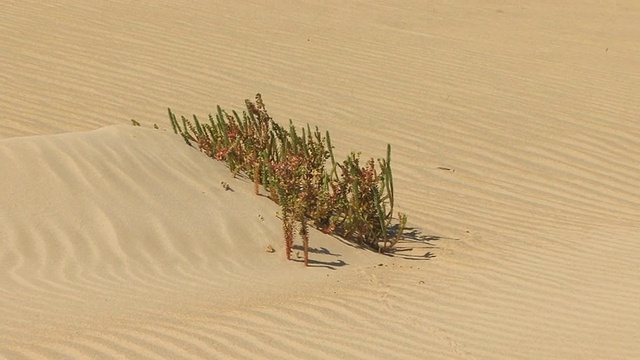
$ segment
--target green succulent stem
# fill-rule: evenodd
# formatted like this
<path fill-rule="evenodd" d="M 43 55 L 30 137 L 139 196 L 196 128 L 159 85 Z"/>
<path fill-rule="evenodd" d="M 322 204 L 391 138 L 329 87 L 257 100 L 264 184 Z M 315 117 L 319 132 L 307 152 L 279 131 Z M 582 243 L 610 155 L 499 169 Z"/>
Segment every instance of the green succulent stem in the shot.
<path fill-rule="evenodd" d="M 210 113 L 208 123 L 203 123 L 193 114 L 193 123 L 183 116 L 181 125 L 171 109 L 167 109 L 173 132 L 181 136 L 188 145 L 195 141 L 204 154 L 225 162 L 234 175 L 242 174 L 253 181 L 257 195 L 261 184 L 269 193 L 269 197 L 280 205 L 287 260 L 291 258 L 295 224 L 299 224 L 299 233 L 303 243 L 305 265 L 309 265 L 309 224 L 324 232 L 336 234 L 381 252 L 387 251 L 400 241 L 407 222 L 407 215 L 399 213 L 397 230 L 394 237 L 389 235 L 394 205 L 394 187 L 391 166 L 391 145 L 387 145 L 386 158 L 379 159 L 377 169 L 372 158 L 361 167 L 359 153 L 351 152 L 342 163 L 336 161 L 329 132 L 321 133 L 316 126 L 313 130 L 309 124 L 298 129 L 290 119 L 288 127 L 284 127 L 273 121 L 265 108 L 261 95 L 257 93 L 255 101 L 245 100 L 246 109 L 241 115 L 235 111 L 228 113 L 217 105 L 215 116 Z"/>

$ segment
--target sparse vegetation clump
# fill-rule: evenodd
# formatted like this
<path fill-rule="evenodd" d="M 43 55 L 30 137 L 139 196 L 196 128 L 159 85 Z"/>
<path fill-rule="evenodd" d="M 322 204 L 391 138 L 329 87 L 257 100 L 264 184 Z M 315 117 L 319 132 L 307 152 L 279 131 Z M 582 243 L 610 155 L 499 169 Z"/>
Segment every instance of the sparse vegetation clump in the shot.
<path fill-rule="evenodd" d="M 260 94 L 256 94 L 255 101 L 245 100 L 246 109 L 241 116 L 235 111 L 228 113 L 218 106 L 216 116 L 210 115 L 208 121 L 200 121 L 194 114 L 193 121 L 182 116 L 180 122 L 172 111 L 168 109 L 173 131 L 181 136 L 189 146 L 195 144 L 207 156 L 225 162 L 234 175 L 243 175 L 253 180 L 255 193 L 259 194 L 262 185 L 269 197 L 280 206 L 287 260 L 291 258 L 294 236 L 296 229 L 303 242 L 305 266 L 309 263 L 309 226 L 381 252 L 391 249 L 401 238 L 407 219 L 406 214 L 398 213 L 394 234 L 390 231 L 392 227 L 394 202 L 391 166 L 391 146 L 387 146 L 386 158 L 376 160 L 372 158 L 362 164 L 359 154 L 351 152 L 343 162 L 337 162 L 334 157 L 329 133 L 321 134 L 317 127 L 312 130 L 309 125 L 298 130 L 290 120 L 288 127 L 279 125 L 269 116 Z"/>

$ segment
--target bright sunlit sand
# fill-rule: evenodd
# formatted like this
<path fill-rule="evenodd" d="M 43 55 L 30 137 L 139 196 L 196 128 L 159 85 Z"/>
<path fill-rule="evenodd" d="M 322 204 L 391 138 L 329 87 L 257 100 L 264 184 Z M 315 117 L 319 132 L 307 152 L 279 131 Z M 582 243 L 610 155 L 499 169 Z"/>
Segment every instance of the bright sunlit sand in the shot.
<path fill-rule="evenodd" d="M 144 2 L 21 1 L 4 4 L 0 30 L 0 359 L 632 359 L 640 357 L 640 78 L 640 3 L 488 1 L 475 4 L 461 1 L 286 2 L 228 1 L 176 1 L 155 5 Z M 238 110 L 259 91 L 272 115 L 279 123 L 311 124 L 330 131 L 337 156 L 360 150 L 365 157 L 382 157 L 391 143 L 396 208 L 409 216 L 407 237 L 393 257 L 376 254 L 317 231 L 311 231 L 311 267 L 303 267 L 298 246 L 287 262 L 277 204 L 254 194 L 251 181 L 233 177 L 223 164 L 210 159 L 172 133 L 166 107 L 181 115 L 205 117 L 218 106 Z"/>

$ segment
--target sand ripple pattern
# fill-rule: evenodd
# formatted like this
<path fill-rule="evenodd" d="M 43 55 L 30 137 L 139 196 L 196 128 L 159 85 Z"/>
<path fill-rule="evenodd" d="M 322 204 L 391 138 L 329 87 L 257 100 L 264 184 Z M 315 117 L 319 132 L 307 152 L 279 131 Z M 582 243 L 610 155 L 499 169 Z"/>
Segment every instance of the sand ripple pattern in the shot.
<path fill-rule="evenodd" d="M 110 359 L 347 358 L 351 359 L 638 358 L 640 331 L 640 169 L 640 48 L 637 28 L 640 6 L 636 0 L 610 4 L 580 1 L 542 2 L 376 1 L 274 2 L 244 1 L 173 1 L 157 6 L 146 2 L 10 1 L 3 3 L 0 40 L 0 359 Z M 218 104 L 234 108 L 259 91 L 276 120 L 312 124 L 330 130 L 338 156 L 355 149 L 368 156 L 382 156 L 387 142 L 392 144 L 397 207 L 410 215 L 411 237 L 397 257 L 377 257 L 314 232 L 317 266 L 308 270 L 282 260 L 277 207 L 265 198 L 253 196 L 247 179 L 233 179 L 224 166 L 210 161 L 167 131 L 149 129 L 154 122 L 166 129 L 166 108 L 203 117 Z M 133 118 L 141 122 L 145 130 L 125 125 Z M 232 182 L 233 192 L 224 191 L 219 181 Z M 274 255 L 263 251 L 268 243 L 277 249 Z"/>

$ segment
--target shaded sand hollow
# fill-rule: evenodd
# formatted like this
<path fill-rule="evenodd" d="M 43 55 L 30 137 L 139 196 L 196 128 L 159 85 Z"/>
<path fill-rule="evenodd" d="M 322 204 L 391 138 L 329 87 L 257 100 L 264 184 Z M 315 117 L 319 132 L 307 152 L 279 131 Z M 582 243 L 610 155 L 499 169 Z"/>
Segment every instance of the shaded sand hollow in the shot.
<path fill-rule="evenodd" d="M 482 1 L 329 1 L 176 1 L 163 3 L 118 1 L 10 1 L 3 4 L 0 33 L 0 359 L 328 359 L 640 359 L 640 4 L 636 1 Z M 235 110 L 260 91 L 274 119 L 309 124 L 330 130 L 338 153 L 360 150 L 367 156 L 382 156 L 387 142 L 392 145 L 397 207 L 409 215 L 410 233 L 397 256 L 389 257 L 358 249 L 321 233 L 312 233 L 312 267 L 284 259 L 277 207 L 266 198 L 254 196 L 249 182 L 231 177 L 226 168 L 187 146 L 167 129 L 166 106 L 180 114 L 205 116 L 218 105 Z M 228 182 L 233 191 L 224 191 L 221 182 Z M 144 126 L 129 126 L 132 117 Z"/>

